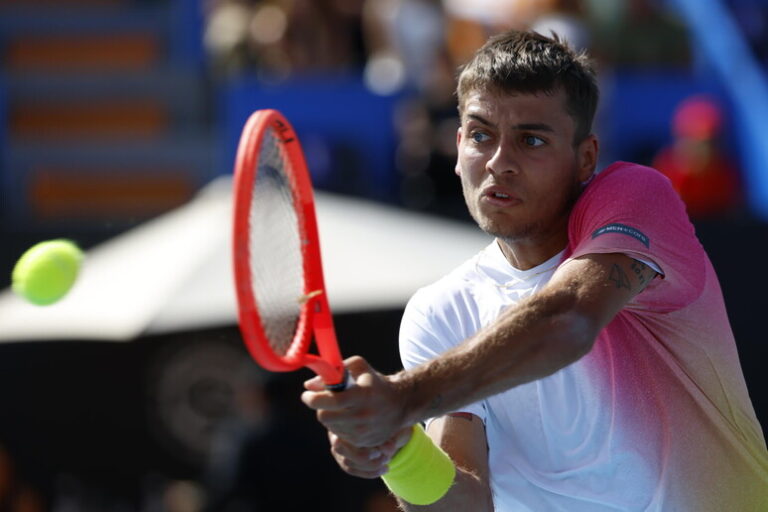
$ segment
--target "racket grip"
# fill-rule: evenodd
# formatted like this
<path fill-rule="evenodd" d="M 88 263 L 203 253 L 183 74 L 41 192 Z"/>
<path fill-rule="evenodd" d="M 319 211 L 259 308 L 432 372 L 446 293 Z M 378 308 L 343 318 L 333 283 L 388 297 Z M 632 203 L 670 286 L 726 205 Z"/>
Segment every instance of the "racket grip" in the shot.
<path fill-rule="evenodd" d="M 448 455 L 428 437 L 421 424 L 413 426 L 413 433 L 409 442 L 398 451 L 390 462 L 388 471 L 382 478 L 387 487 L 398 497 L 414 505 L 429 505 L 441 499 L 448 491 L 454 482 L 456 471 L 455 465 Z"/>
<path fill-rule="evenodd" d="M 342 391 L 349 388 L 353 386 L 355 382 L 348 370 L 345 367 L 342 380 L 339 383 L 335 384 L 326 385 L 326 389 L 337 392 Z"/>

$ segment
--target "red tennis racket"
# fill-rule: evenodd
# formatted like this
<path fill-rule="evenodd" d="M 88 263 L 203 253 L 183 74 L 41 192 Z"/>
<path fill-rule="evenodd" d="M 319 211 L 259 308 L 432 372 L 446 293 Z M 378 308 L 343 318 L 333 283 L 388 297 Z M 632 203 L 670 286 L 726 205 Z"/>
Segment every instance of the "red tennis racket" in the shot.
<path fill-rule="evenodd" d="M 242 132 L 235 164 L 233 258 L 240 327 L 246 345 L 253 358 L 266 370 L 282 372 L 308 367 L 318 374 L 330 389 L 345 389 L 347 381 L 325 291 L 312 186 L 302 150 L 295 132 L 287 120 L 276 110 L 260 110 L 251 115 Z M 317 347 L 317 353 L 310 353 L 313 334 Z"/>
<path fill-rule="evenodd" d="M 291 371 L 306 366 L 318 373 L 329 389 L 340 391 L 346 388 L 349 380 L 341 358 L 324 284 L 312 186 L 302 151 L 293 128 L 281 114 L 274 110 L 259 110 L 249 118 L 242 133 L 235 164 L 233 256 L 240 328 L 246 345 L 254 359 L 268 371 Z M 382 478 L 392 491 L 411 503 L 428 504 L 441 498 L 453 482 L 455 470 L 449 457 L 433 444 L 420 428 L 414 427 L 414 435 L 390 462 L 390 471 Z M 313 334 L 318 353 L 310 353 Z"/>

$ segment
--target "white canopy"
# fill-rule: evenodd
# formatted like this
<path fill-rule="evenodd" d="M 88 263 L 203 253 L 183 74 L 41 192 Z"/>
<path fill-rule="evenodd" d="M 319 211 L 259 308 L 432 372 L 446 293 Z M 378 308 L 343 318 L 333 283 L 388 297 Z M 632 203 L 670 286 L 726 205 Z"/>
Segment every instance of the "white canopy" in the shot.
<path fill-rule="evenodd" d="M 27 303 L 8 290 L 0 292 L 0 341 L 54 340 L 75 339 L 80 340 L 129 341 L 143 334 L 160 333 L 236 324 L 236 306 L 230 256 L 231 178 L 217 179 L 198 194 L 190 203 L 148 222 L 88 251 L 78 281 L 66 297 L 54 305 L 39 307 Z M 359 199 L 316 193 L 317 211 L 328 297 L 334 313 L 402 307 L 416 289 L 437 279 L 488 244 L 491 239 L 473 226 L 409 212 Z"/>

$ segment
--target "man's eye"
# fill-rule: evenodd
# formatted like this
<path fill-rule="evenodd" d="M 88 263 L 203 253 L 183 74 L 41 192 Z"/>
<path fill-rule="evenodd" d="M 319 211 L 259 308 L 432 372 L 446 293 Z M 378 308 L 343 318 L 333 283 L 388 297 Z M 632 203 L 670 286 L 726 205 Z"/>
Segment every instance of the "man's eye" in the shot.
<path fill-rule="evenodd" d="M 544 140 L 538 137 L 530 135 L 524 137 L 523 141 L 527 146 L 536 147 L 541 146 L 545 144 Z"/>
<path fill-rule="evenodd" d="M 486 134 L 482 132 L 473 132 L 471 135 L 472 140 L 476 143 L 480 143 L 485 142 L 491 138 Z"/>

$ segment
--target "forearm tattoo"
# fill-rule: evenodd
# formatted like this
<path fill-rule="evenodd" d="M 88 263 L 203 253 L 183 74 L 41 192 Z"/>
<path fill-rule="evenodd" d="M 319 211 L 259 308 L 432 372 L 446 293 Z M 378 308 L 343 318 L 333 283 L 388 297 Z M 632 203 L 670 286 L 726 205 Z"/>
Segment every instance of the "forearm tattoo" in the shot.
<path fill-rule="evenodd" d="M 648 266 L 637 261 L 633 260 L 631 264 L 631 268 L 634 273 L 642 286 L 643 286 L 648 282 L 648 278 L 645 277 L 645 272 L 648 268 Z"/>
<path fill-rule="evenodd" d="M 624 288 L 631 289 L 630 281 L 627 275 L 618 264 L 613 264 L 608 280 L 615 283 L 616 288 Z"/>
<path fill-rule="evenodd" d="M 646 265 L 636 260 L 632 260 L 630 264 L 630 271 L 629 275 L 619 264 L 613 264 L 607 281 L 613 282 L 616 288 L 620 288 L 633 289 L 633 283 L 637 283 L 640 290 L 644 289 L 649 282 L 655 277 L 656 272 Z M 629 278 L 633 275 L 636 281 Z"/>

